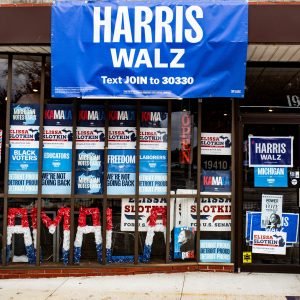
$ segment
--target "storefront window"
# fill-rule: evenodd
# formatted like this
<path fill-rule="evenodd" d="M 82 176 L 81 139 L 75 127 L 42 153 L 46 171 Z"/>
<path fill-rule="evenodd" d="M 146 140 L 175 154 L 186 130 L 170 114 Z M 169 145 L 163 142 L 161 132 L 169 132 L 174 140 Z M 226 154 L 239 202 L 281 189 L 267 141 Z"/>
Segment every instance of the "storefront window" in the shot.
<path fill-rule="evenodd" d="M 24 263 L 35 264 L 36 262 L 37 229 L 36 214 L 36 199 L 8 199 L 7 226 L 7 238 L 6 255 L 7 263 Z"/>
<path fill-rule="evenodd" d="M 3 55 L 0 55 L 0 193 L 4 193 L 4 173 L 5 151 L 5 147 L 4 149 L 5 141 L 6 123 L 5 121 L 7 97 L 7 84 L 8 60 L 7 56 Z"/>
<path fill-rule="evenodd" d="M 39 104 L 40 92 L 41 63 L 41 56 L 19 56 L 15 55 L 17 56 L 13 56 L 13 70 L 12 93 L 12 102 L 19 104 Z"/>
<path fill-rule="evenodd" d="M 103 217 L 102 200 L 98 199 L 79 199 L 75 201 L 74 222 L 75 227 L 74 230 L 75 234 L 74 249 L 74 263 L 78 264 L 81 262 L 93 261 L 101 264 L 102 260 L 103 234 L 102 236 Z"/>
<path fill-rule="evenodd" d="M 62 262 L 66 265 L 69 261 L 70 239 L 70 199 L 42 199 L 41 222 L 41 232 L 40 236 L 41 258 L 42 263 L 44 264 L 52 262 L 57 263 Z"/>
<path fill-rule="evenodd" d="M 231 120 L 231 101 L 219 100 L 218 106 L 217 104 L 208 100 L 203 102 L 202 107 L 201 157 L 201 182 L 200 191 L 202 196 L 200 200 L 200 262 L 220 262 L 227 263 L 231 262 L 231 197 L 231 155 L 232 151 Z"/>

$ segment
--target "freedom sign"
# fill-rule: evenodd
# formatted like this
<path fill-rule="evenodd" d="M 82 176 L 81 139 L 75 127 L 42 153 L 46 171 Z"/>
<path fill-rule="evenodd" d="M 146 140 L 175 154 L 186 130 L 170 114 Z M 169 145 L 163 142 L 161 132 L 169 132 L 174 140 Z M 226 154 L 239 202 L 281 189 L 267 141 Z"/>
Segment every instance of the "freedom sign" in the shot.
<path fill-rule="evenodd" d="M 248 136 L 249 152 L 249 167 L 260 167 L 264 166 L 269 167 L 293 167 L 293 137 L 276 137 L 252 136 Z"/>
<path fill-rule="evenodd" d="M 237 0 L 233 1 L 217 0 L 213 2 L 189 0 L 159 1 L 114 1 L 57 1 L 52 7 L 51 51 L 52 57 L 52 97 L 65 98 L 69 97 L 96 98 L 118 97 L 127 98 L 162 98 L 235 97 L 239 98 L 244 96 L 245 77 L 248 35 L 248 6 L 246 0 Z"/>

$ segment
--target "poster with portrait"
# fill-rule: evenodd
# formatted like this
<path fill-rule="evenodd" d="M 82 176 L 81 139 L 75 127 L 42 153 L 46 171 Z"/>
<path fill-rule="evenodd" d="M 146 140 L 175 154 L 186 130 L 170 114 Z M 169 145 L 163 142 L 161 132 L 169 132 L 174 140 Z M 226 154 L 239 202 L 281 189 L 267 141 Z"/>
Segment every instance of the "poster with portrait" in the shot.
<path fill-rule="evenodd" d="M 44 126 L 43 145 L 42 194 L 71 194 L 71 189 L 72 158 L 72 142 L 73 138 L 72 119 L 72 105 L 67 105 L 50 104 L 45 106 Z"/>
<path fill-rule="evenodd" d="M 10 147 L 9 152 L 9 167 L 8 194 L 37 194 L 38 188 L 38 168 L 39 146 L 39 109 L 38 105 L 32 105 L 12 104 L 10 117 L 11 117 L 10 123 L 9 140 Z"/>
<path fill-rule="evenodd" d="M 195 257 L 195 228 L 191 227 L 175 227 L 174 230 L 174 259 L 180 259 L 184 260 L 187 259 L 191 259 Z"/>
<path fill-rule="evenodd" d="M 283 195 L 274 195 L 262 194 L 262 206 L 261 213 L 262 211 L 261 218 L 261 226 L 262 228 L 271 229 L 281 228 L 282 213 Z"/>

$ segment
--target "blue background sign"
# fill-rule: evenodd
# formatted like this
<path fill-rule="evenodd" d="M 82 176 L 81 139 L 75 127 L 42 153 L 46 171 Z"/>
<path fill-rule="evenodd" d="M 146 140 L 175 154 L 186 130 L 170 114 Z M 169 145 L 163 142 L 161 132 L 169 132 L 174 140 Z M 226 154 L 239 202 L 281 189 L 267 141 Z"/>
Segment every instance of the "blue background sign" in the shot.
<path fill-rule="evenodd" d="M 230 263 L 231 261 L 231 241 L 229 240 L 200 240 L 200 261 L 203 262 L 217 262 Z"/>
<path fill-rule="evenodd" d="M 249 167 L 258 167 L 262 166 L 271 167 L 271 166 L 278 167 L 293 167 L 293 137 L 261 137 L 249 136 Z"/>
<path fill-rule="evenodd" d="M 57 1 L 52 7 L 52 39 L 51 43 L 52 63 L 52 97 L 89 97 L 96 98 L 107 97 L 146 98 L 231 97 L 244 97 L 246 61 L 248 40 L 248 8 L 247 1 L 239 0 L 233 1 L 217 0 L 213 2 L 205 1 L 184 0 L 140 2 L 142 1 L 119 1 L 84 2 L 74 1 Z"/>
<path fill-rule="evenodd" d="M 13 125 L 34 125 L 39 126 L 39 120 L 40 122 L 39 115 L 40 117 L 39 110 L 39 105 L 37 104 L 13 104 L 11 105 L 10 118 L 10 124 Z"/>
<path fill-rule="evenodd" d="M 287 234 L 287 243 L 297 243 L 298 239 L 299 221 L 299 214 L 289 213 L 283 213 L 282 216 L 282 226 L 281 231 L 286 232 Z M 261 212 L 255 212 L 247 211 L 246 214 L 246 240 L 252 242 L 253 232 L 254 231 L 266 231 L 264 230 L 266 229 L 261 227 Z"/>
<path fill-rule="evenodd" d="M 254 170 L 254 186 L 257 187 L 288 187 L 287 170 L 287 168 L 264 167 L 255 167 Z"/>
<path fill-rule="evenodd" d="M 220 171 L 202 170 L 201 177 L 201 192 L 218 193 L 230 193 L 231 191 L 231 175 L 230 171 Z"/>

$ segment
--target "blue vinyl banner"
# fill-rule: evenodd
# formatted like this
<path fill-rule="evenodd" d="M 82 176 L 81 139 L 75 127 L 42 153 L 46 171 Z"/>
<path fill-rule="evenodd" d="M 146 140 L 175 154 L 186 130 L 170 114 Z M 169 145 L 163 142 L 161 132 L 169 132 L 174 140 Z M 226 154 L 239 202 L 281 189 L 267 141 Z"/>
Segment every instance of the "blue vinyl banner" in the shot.
<path fill-rule="evenodd" d="M 299 219 L 299 214 L 293 213 L 283 213 L 282 216 L 282 221 L 281 228 L 276 229 L 272 229 L 275 231 L 279 231 L 286 232 L 287 234 L 287 243 L 291 244 L 299 242 L 298 241 Z M 246 239 L 248 242 L 252 242 L 253 236 L 253 231 L 266 231 L 264 230 L 266 229 L 261 227 L 261 212 L 255 212 L 247 211 L 246 214 L 246 230 L 245 234 Z"/>
<path fill-rule="evenodd" d="M 288 187 L 287 168 L 265 167 L 254 167 L 254 186 L 257 187 Z"/>
<path fill-rule="evenodd" d="M 293 167 L 293 137 L 278 137 L 248 136 L 249 152 L 249 167 L 264 167 L 262 166 L 271 167 Z"/>
<path fill-rule="evenodd" d="M 168 164 L 167 157 L 167 150 L 160 150 L 162 151 L 156 150 L 140 150 L 140 172 L 143 173 L 167 173 L 167 162 Z"/>
<path fill-rule="evenodd" d="M 244 97 L 246 61 L 248 40 L 248 6 L 246 0 L 231 0 L 202 1 L 188 0 L 161 1 L 155 0 L 150 2 L 135 0 L 131 1 L 121 0 L 85 2 L 79 1 L 57 1 L 52 7 L 51 49 L 52 57 L 52 98 L 80 97 L 103 98 L 101 97 L 154 98 Z"/>

